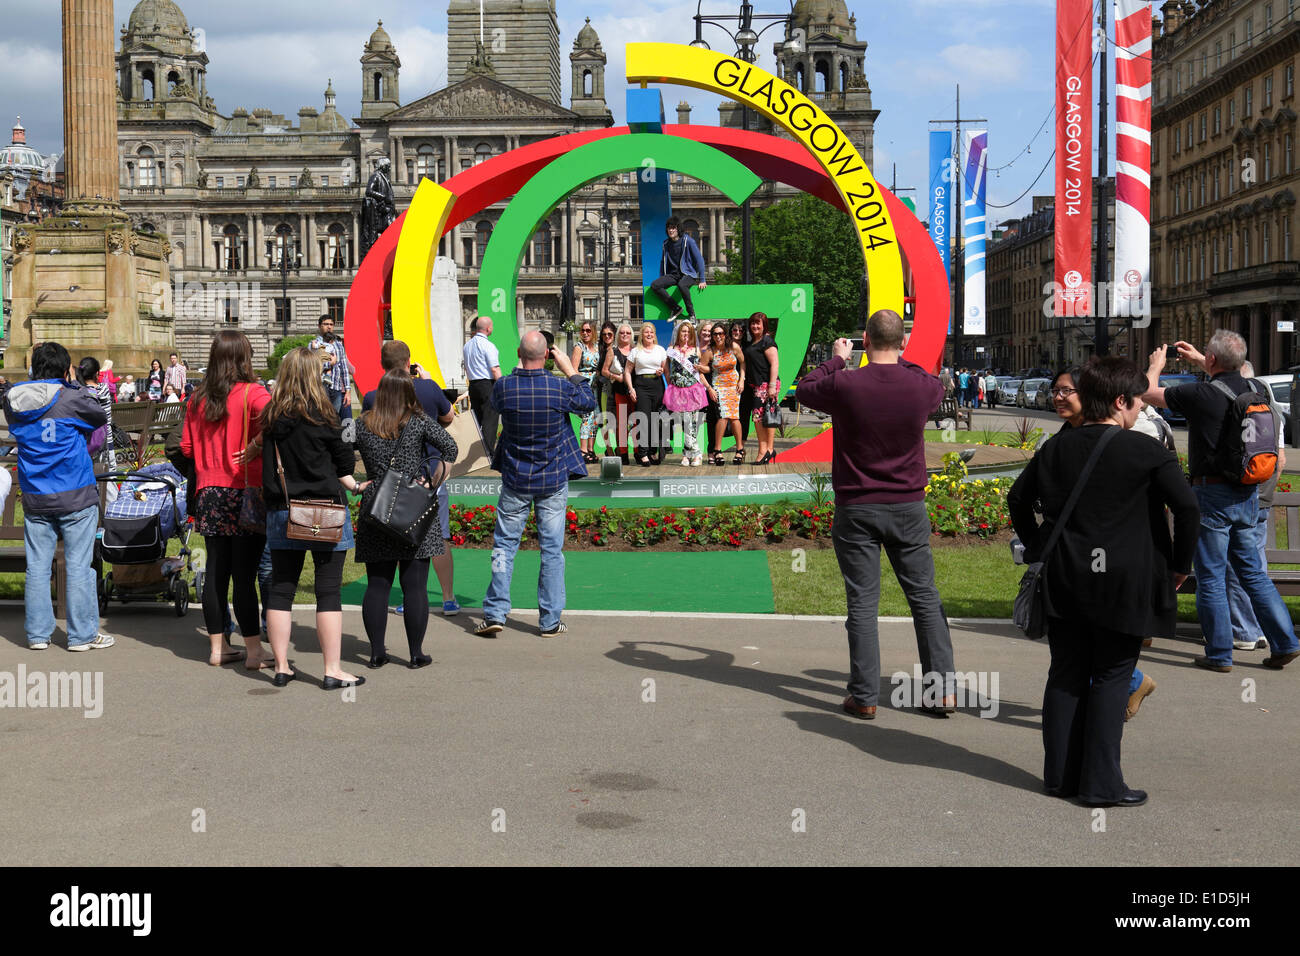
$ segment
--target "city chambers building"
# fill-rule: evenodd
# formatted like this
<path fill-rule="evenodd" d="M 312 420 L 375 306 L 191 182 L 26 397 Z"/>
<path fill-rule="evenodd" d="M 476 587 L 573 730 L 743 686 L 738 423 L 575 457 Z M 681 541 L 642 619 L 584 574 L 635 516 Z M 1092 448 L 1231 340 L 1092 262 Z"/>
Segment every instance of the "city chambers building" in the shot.
<path fill-rule="evenodd" d="M 401 98 L 401 56 L 381 22 L 359 48 L 360 111 L 349 120 L 340 110 L 334 77 L 323 77 L 323 101 L 289 116 L 264 107 L 221 110 L 218 62 L 209 86 L 207 47 L 174 0 L 140 0 L 122 31 L 117 56 L 119 141 L 123 206 L 137 227 L 166 235 L 170 258 L 178 350 L 194 364 L 204 359 L 214 330 L 234 326 L 251 337 L 259 366 L 281 337 L 312 332 L 322 314 L 340 319 L 360 255 L 361 200 L 378 159 L 390 159 L 397 210 L 404 211 L 423 177 L 441 181 L 509 150 L 561 134 L 613 125 L 605 96 L 606 53 L 589 21 L 574 37 L 569 55 L 571 95 L 562 103 L 560 38 L 555 0 L 484 0 L 481 44 L 479 0 L 449 0 L 447 86 Z M 517 309 L 521 327 L 561 330 L 561 290 L 572 267 L 577 315 L 599 321 L 637 321 L 644 315 L 637 186 L 630 172 L 585 187 L 541 222 L 521 264 Z M 776 44 L 778 72 L 828 110 L 870 164 L 875 111 L 863 72 L 866 49 L 842 0 L 798 0 L 791 23 L 807 40 L 797 47 Z M 710 271 L 725 267 L 738 209 L 711 187 L 673 173 L 674 212 L 698 242 Z M 456 263 L 465 329 L 475 316 L 478 268 L 504 203 L 454 227 L 438 248 Z M 754 204 L 770 202 L 789 191 L 766 182 L 754 196 Z M 738 108 L 723 104 L 720 125 L 743 125 Z M 491 49 L 498 34 L 512 38 L 501 53 Z M 681 103 L 676 121 L 689 122 L 690 106 Z"/>
<path fill-rule="evenodd" d="M 1296 60 L 1300 47 L 1300 13 L 1295 0 L 1209 0 L 1200 4 L 1170 0 L 1161 7 L 1163 21 L 1155 24 L 1153 50 L 1152 221 L 1153 322 L 1138 338 L 1140 356 L 1162 343 L 1183 339 L 1202 347 L 1215 327 L 1229 328 L 1246 337 L 1251 361 L 1260 373 L 1272 372 L 1300 362 L 1295 324 L 1300 318 L 1300 263 L 1297 259 L 1299 175 L 1296 162 L 1297 132 Z"/>

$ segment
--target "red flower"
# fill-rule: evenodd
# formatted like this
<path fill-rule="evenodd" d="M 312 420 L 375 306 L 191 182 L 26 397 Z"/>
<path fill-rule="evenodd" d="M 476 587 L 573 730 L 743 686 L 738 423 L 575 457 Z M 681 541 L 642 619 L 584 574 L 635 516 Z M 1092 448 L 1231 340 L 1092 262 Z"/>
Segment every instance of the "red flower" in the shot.
<path fill-rule="evenodd" d="M 986 529 L 990 526 L 986 523 L 982 523 L 978 526 L 982 529 Z"/>
<path fill-rule="evenodd" d="M 569 530 L 572 532 L 577 532 L 578 528 L 578 524 L 575 522 L 569 524 Z"/>
<path fill-rule="evenodd" d="M 601 506 L 600 511 L 601 514 L 606 514 L 608 510 L 606 506 Z"/>
<path fill-rule="evenodd" d="M 688 515 L 692 515 L 692 516 L 696 513 L 696 509 L 692 508 L 689 508 L 684 510 Z"/>
<path fill-rule="evenodd" d="M 812 512 L 808 510 L 802 510 L 801 512 L 802 516 L 807 518 L 812 516 Z"/>
<path fill-rule="evenodd" d="M 599 534 L 595 534 L 597 535 L 593 535 L 593 543 L 597 544 L 601 544 L 601 538 Z"/>
<path fill-rule="evenodd" d="M 646 526 L 650 528 L 658 527 L 658 523 L 652 518 L 648 518 L 646 522 Z"/>

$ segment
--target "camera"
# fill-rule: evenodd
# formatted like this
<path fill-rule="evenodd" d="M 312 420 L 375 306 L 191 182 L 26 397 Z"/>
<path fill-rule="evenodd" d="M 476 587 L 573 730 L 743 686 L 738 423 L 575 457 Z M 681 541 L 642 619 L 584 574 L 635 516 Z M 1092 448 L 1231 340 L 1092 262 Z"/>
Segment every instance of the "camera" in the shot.
<path fill-rule="evenodd" d="M 412 378 L 419 378 L 419 366 L 416 364 L 411 364 L 409 367 L 409 373 Z"/>
<path fill-rule="evenodd" d="M 1017 565 L 1022 565 L 1026 564 L 1025 555 L 1025 547 L 1021 540 L 1017 537 L 1012 537 L 1010 544 L 1013 563 Z"/>
<path fill-rule="evenodd" d="M 1167 360 L 1172 361 L 1179 360 L 1180 356 L 1178 350 L 1175 346 L 1169 346 L 1167 349 Z"/>

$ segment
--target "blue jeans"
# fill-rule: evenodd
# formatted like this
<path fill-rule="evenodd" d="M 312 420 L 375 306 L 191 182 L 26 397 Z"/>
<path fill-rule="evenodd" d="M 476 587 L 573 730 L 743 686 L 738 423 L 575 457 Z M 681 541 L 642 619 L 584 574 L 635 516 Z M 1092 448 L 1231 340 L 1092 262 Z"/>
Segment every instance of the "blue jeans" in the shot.
<path fill-rule="evenodd" d="M 67 569 L 67 634 L 69 647 L 92 642 L 98 635 L 99 611 L 95 572 L 92 567 L 96 533 L 98 529 L 98 507 L 93 505 L 79 511 L 65 514 L 24 514 L 24 535 L 27 564 L 25 580 L 25 626 L 28 643 L 49 642 L 55 626 L 50 589 L 53 561 L 59 536 L 63 537 Z"/>
<path fill-rule="evenodd" d="M 545 496 L 521 495 L 503 484 L 497 505 L 492 556 L 492 576 L 483 604 L 485 620 L 504 622 L 511 610 L 510 589 L 514 561 L 531 506 L 536 510 L 541 552 L 538 588 L 539 624 L 542 630 L 549 630 L 559 625 L 566 598 L 565 589 L 563 548 L 568 491 L 567 484 L 555 493 Z"/>
<path fill-rule="evenodd" d="M 1233 568 L 1229 565 L 1226 578 L 1227 596 L 1229 607 L 1233 641 L 1256 641 L 1264 632 L 1255 614 L 1249 598 Z M 1255 529 L 1255 538 L 1262 565 L 1267 570 L 1265 546 L 1268 515 L 1267 510 L 1260 508 Z"/>
<path fill-rule="evenodd" d="M 1298 643 L 1288 610 L 1276 588 L 1269 579 L 1256 541 L 1259 513 L 1257 491 L 1254 486 L 1218 485 L 1193 485 L 1201 513 L 1201 524 L 1195 557 L 1197 611 L 1206 641 L 1206 657 L 1215 664 L 1232 664 L 1232 626 L 1227 586 L 1228 567 L 1235 572 L 1273 654 L 1284 654 L 1296 650 Z"/>

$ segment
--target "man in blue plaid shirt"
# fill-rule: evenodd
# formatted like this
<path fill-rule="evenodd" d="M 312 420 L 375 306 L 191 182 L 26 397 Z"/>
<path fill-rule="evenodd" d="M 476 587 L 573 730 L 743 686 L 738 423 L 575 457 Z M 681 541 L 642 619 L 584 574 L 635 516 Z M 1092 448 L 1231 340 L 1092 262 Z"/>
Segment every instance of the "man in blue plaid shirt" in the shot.
<path fill-rule="evenodd" d="M 564 556 L 563 549 L 569 478 L 588 475 L 568 416 L 587 414 L 597 406 L 587 379 L 576 374 L 569 358 L 560 349 L 549 348 L 549 355 L 565 378 L 554 377 L 544 369 L 549 347 L 545 338 L 538 330 L 525 333 L 518 350 L 521 366 L 494 383 L 490 401 L 504 425 L 493 455 L 492 467 L 502 474 L 502 487 L 496 511 L 491 581 L 483 603 L 484 619 L 474 632 L 487 638 L 501 631 L 510 610 L 510 587 L 514 561 L 531 506 L 536 511 L 541 557 L 538 587 L 539 625 L 543 638 L 560 635 L 568 630 L 560 618 L 565 604 Z"/>

